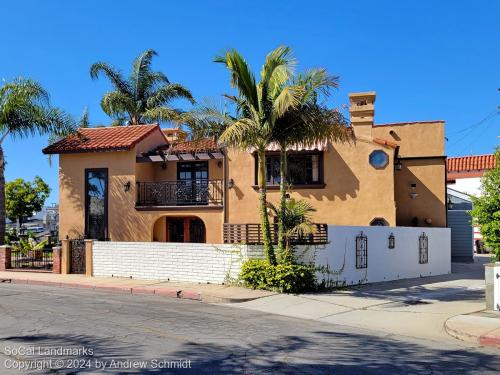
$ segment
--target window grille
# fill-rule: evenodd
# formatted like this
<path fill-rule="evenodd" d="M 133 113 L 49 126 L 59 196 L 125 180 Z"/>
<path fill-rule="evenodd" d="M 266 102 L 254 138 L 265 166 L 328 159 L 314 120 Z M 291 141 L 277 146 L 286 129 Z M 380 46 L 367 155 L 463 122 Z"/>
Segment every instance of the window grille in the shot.
<path fill-rule="evenodd" d="M 422 264 L 427 264 L 428 262 L 428 237 L 425 233 L 425 232 L 420 235 L 419 240 L 419 263 Z"/>
<path fill-rule="evenodd" d="M 361 232 L 356 238 L 356 268 L 358 269 L 367 268 L 367 236 Z"/>

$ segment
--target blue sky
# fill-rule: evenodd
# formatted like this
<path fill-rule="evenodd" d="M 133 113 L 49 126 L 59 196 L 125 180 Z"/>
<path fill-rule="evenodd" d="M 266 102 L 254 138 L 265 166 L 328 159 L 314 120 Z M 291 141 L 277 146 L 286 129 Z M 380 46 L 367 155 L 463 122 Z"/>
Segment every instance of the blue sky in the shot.
<path fill-rule="evenodd" d="M 321 66 L 341 77 L 341 87 L 331 100 L 332 107 L 346 104 L 348 91 L 377 90 L 376 123 L 441 119 L 446 120 L 447 154 L 451 156 L 491 152 L 500 140 L 500 116 L 494 114 L 500 101 L 500 1 L 486 1 L 343 1 L 176 1 L 38 1 L 13 0 L 0 2 L 1 30 L 0 80 L 19 76 L 31 77 L 41 82 L 51 93 L 52 104 L 78 116 L 87 105 L 92 124 L 108 124 L 109 120 L 99 107 L 100 97 L 109 87 L 105 80 L 91 81 L 88 67 L 97 60 L 107 61 L 127 72 L 133 58 L 145 49 L 154 48 L 159 54 L 153 67 L 167 74 L 171 81 L 182 83 L 192 90 L 196 98 L 219 98 L 221 93 L 228 92 L 228 76 L 221 65 L 212 63 L 213 56 L 229 48 L 237 48 L 258 71 L 266 53 L 281 44 L 290 45 L 299 61 L 299 69 Z M 41 176 L 54 188 L 50 201 L 57 202 L 57 158 L 51 168 L 41 152 L 47 141 L 44 137 L 26 140 L 6 141 L 7 164 L 6 177 L 8 181 L 18 177 L 32 179 L 36 174 Z"/>

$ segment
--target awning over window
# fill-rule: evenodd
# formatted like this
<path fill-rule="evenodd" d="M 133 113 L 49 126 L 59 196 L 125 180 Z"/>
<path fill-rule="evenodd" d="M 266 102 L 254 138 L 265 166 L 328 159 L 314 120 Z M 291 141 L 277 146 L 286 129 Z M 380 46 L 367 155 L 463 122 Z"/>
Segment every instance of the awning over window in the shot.
<path fill-rule="evenodd" d="M 287 147 L 287 151 L 297 151 L 295 152 L 304 151 L 326 151 L 328 147 L 328 142 L 324 141 L 320 142 L 319 142 L 309 145 L 297 144 Z M 273 142 L 274 143 L 272 143 L 266 147 L 266 151 L 280 151 L 280 148 L 278 144 Z M 252 153 L 256 151 L 255 147 L 248 150 Z"/>

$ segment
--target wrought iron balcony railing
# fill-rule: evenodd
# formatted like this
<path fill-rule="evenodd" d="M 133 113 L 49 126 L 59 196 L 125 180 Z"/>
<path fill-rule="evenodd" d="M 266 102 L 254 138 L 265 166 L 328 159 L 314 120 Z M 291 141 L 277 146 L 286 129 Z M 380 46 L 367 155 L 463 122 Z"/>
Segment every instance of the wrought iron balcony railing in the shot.
<path fill-rule="evenodd" d="M 223 192 L 224 186 L 222 180 L 193 179 L 193 180 L 160 181 L 158 182 L 137 182 L 137 207 L 160 206 L 166 207 L 171 206 L 223 206 Z"/>

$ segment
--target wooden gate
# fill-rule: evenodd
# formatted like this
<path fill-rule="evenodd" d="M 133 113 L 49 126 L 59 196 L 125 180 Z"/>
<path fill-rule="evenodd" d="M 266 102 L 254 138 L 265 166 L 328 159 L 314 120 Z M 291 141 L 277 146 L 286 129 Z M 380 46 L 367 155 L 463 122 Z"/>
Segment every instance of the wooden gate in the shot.
<path fill-rule="evenodd" d="M 85 266 L 86 262 L 85 255 L 85 243 L 84 239 L 74 239 L 70 241 L 70 273 L 75 274 L 85 274 Z"/>

